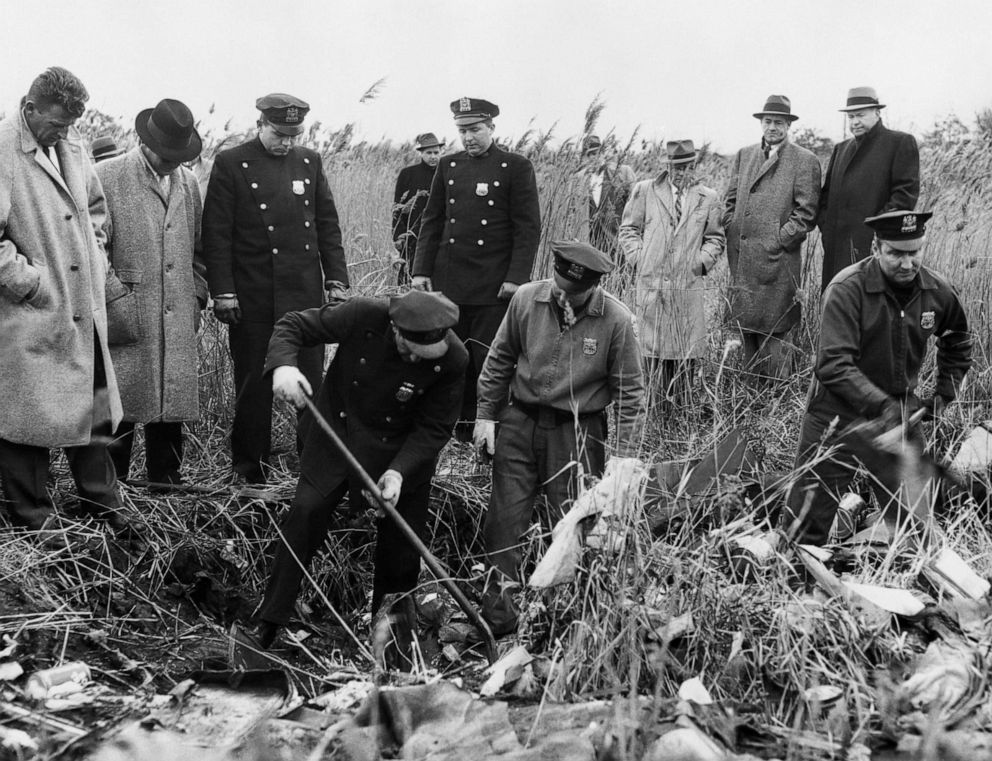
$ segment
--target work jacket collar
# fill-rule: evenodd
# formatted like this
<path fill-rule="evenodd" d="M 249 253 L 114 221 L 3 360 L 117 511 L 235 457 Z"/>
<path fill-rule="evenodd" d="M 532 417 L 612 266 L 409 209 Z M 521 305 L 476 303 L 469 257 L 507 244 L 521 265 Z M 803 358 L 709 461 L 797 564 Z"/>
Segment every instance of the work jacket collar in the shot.
<path fill-rule="evenodd" d="M 865 269 L 865 290 L 870 293 L 881 293 L 891 290 L 889 283 L 882 272 L 877 256 L 872 255 Z M 925 266 L 921 266 L 914 285 L 921 290 L 931 290 L 937 288 L 937 283 Z"/>
<path fill-rule="evenodd" d="M 592 317 L 598 317 L 603 315 L 605 308 L 605 293 L 601 286 L 597 285 L 583 313 Z M 553 300 L 552 292 L 553 286 L 553 280 L 550 279 L 539 282 L 540 288 L 533 299 L 538 302 L 542 302 L 550 304 Z"/>

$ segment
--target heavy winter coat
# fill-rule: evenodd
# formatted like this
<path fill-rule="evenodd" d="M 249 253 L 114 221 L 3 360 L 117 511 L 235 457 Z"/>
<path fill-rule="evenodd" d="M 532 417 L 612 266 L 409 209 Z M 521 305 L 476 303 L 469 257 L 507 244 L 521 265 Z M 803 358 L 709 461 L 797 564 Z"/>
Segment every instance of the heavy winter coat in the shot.
<path fill-rule="evenodd" d="M 821 231 L 824 252 L 821 291 L 838 272 L 852 263 L 865 258 L 870 254 L 873 231 L 863 223 L 865 218 L 888 211 L 914 209 L 920 192 L 918 147 L 914 138 L 908 134 L 888 129 L 880 121 L 861 139 L 851 138 L 835 146 L 829 162 L 819 202 L 818 225 Z"/>
<path fill-rule="evenodd" d="M 706 274 L 711 271 L 725 248 L 725 238 L 721 221 L 722 205 L 716 191 L 698 184 L 684 191 L 681 219 L 676 220 L 673 195 L 667 168 L 657 179 L 636 183 L 624 210 L 619 233 L 620 245 L 627 263 L 635 269 L 634 313 L 638 321 L 642 352 L 645 356 L 666 359 L 681 359 L 700 356 L 704 352 L 706 336 L 705 305 Z"/>
<path fill-rule="evenodd" d="M 760 144 L 741 149 L 734 159 L 731 177 L 725 197 L 724 224 L 726 230 L 728 263 L 731 277 L 730 322 L 746 331 L 767 334 L 779 334 L 788 331 L 800 318 L 801 308 L 796 296 L 801 276 L 801 246 L 815 221 L 820 190 L 821 166 L 813 153 L 786 141 L 767 161 Z"/>
<path fill-rule="evenodd" d="M 107 293 L 109 265 L 103 247 L 104 196 L 85 145 L 75 129 L 55 146 L 62 174 L 48 161 L 20 113 L 0 121 L 0 358 L 0 439 L 46 448 L 89 444 L 94 412 L 94 352 L 101 352 L 105 367 L 111 419 L 115 427 L 121 418 L 120 398 L 108 348 L 105 297 Z M 112 289 L 111 297 L 121 295 Z"/>
<path fill-rule="evenodd" d="M 96 168 L 107 198 L 107 250 L 117 277 L 135 293 L 133 321 L 139 326 L 136 342 L 110 347 L 118 379 L 125 419 L 136 423 L 194 421 L 199 417 L 196 325 L 199 312 L 206 304 L 207 291 L 202 260 L 199 254 L 201 203 L 195 176 L 182 166 L 171 173 L 169 194 L 166 198 L 138 146 L 122 156 L 100 163 Z"/>
<path fill-rule="evenodd" d="M 501 303 L 497 295 L 503 282 L 521 284 L 529 281 L 540 238 L 540 211 L 535 172 L 531 162 L 521 155 L 505 151 L 494 144 L 482 155 L 474 158 L 464 151 L 443 157 L 435 173 L 427 206 L 423 215 L 412 275 L 431 277 L 433 287 L 459 305 L 496 305 Z"/>

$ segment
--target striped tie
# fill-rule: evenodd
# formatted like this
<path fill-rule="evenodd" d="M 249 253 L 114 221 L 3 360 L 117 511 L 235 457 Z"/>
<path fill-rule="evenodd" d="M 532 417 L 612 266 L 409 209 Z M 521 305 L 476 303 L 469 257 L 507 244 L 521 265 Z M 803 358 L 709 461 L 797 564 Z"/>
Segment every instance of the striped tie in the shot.
<path fill-rule="evenodd" d="M 676 189 L 675 192 L 675 212 L 676 222 L 680 221 L 682 212 L 681 196 L 682 194 L 680 190 Z"/>

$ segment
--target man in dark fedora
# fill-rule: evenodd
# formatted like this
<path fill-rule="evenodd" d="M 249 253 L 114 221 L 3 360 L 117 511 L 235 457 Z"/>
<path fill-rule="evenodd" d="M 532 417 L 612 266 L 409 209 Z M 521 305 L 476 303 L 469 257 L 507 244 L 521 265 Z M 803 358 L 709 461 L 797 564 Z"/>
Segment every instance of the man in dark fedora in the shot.
<path fill-rule="evenodd" d="M 265 483 L 271 445 L 272 388 L 263 377 L 264 358 L 274 325 L 286 312 L 318 307 L 327 300 L 344 300 L 348 277 L 337 211 L 319 153 L 300 145 L 309 104 L 291 95 L 274 92 L 255 101 L 260 114 L 255 138 L 216 155 L 206 194 L 203 215 L 203 250 L 216 319 L 227 324 L 234 368 L 235 412 L 231 436 L 232 466 L 236 478 L 252 483 Z M 312 346 L 300 350 L 299 366 L 313 388 L 319 387 L 323 364 L 323 346 Z"/>
<path fill-rule="evenodd" d="M 94 139 L 91 145 L 91 154 L 95 163 L 99 163 L 106 160 L 120 155 L 123 151 L 118 145 L 115 139 L 112 135 L 104 135 Z"/>
<path fill-rule="evenodd" d="M 599 136 L 591 134 L 582 139 L 582 164 L 588 175 L 588 234 L 591 245 L 608 253 L 614 261 L 618 263 L 618 233 L 622 214 L 636 179 L 633 169 L 629 165 L 619 163 L 611 146 L 605 145 Z"/>
<path fill-rule="evenodd" d="M 879 99 L 873 87 L 856 87 L 849 90 L 846 105 L 840 111 L 845 112 L 852 137 L 835 146 L 828 165 L 820 198 L 817 222 L 821 232 L 824 252 L 822 268 L 821 292 L 841 269 L 870 255 L 873 232 L 864 222 L 867 217 L 898 209 L 911 209 L 915 207 L 920 191 L 918 145 L 911 135 L 886 128 L 881 120 L 881 109 L 886 107 Z"/>
<path fill-rule="evenodd" d="M 820 188 L 820 164 L 813 153 L 790 142 L 788 136 L 791 125 L 799 117 L 792 113 L 790 99 L 783 95 L 769 95 L 762 110 L 752 115 L 761 123 L 762 139 L 760 143 L 741 149 L 735 157 L 725 199 L 723 222 L 726 230 L 728 263 L 731 277 L 729 323 L 740 330 L 746 367 L 763 379 L 780 379 L 788 376 L 791 360 L 788 333 L 801 317 L 801 303 L 797 297 L 801 276 L 801 247 L 815 220 Z"/>
<path fill-rule="evenodd" d="M 396 261 L 398 284 L 403 285 L 410 283 L 409 271 L 412 266 L 423 213 L 426 207 L 432 181 L 445 143 L 429 132 L 418 135 L 414 146 L 420 158 L 416 164 L 402 168 L 395 184 L 392 215 L 392 234 L 398 257 Z"/>
<path fill-rule="evenodd" d="M 939 415 L 946 404 L 954 400 L 972 360 L 973 339 L 962 304 L 952 283 L 924 264 L 925 226 L 932 213 L 896 210 L 863 220 L 873 235 L 872 256 L 849 266 L 834 277 L 824 294 L 819 344 L 814 367 L 814 378 L 802 424 L 796 462 L 797 470 L 806 465 L 789 494 L 786 521 L 800 542 L 821 545 L 827 541 L 840 496 L 854 480 L 859 464 L 847 438 L 825 433 L 842 430 L 857 420 L 878 420 L 884 430 L 903 427 L 913 413 L 926 406 L 934 417 Z M 934 396 L 924 400 L 916 395 L 919 373 L 931 344 L 936 347 Z M 875 473 L 876 493 L 883 508 L 900 486 L 886 473 Z M 824 448 L 839 445 L 833 452 L 825 453 Z"/>
<path fill-rule="evenodd" d="M 511 297 L 520 285 L 529 281 L 540 238 L 540 209 L 534 167 L 526 157 L 503 150 L 494 143 L 494 118 L 499 115 L 499 106 L 483 99 L 463 97 L 452 102 L 450 106 L 464 151 L 444 157 L 435 175 L 422 221 L 412 275 L 414 287 L 440 290 L 460 307 L 460 319 L 455 331 L 468 348 L 470 357 L 460 422 L 455 431 L 463 441 L 470 438 L 476 409 L 476 381 Z"/>
<path fill-rule="evenodd" d="M 165 99 L 139 113 L 134 123 L 140 144 L 123 156 L 100 163 L 97 169 L 107 200 L 107 251 L 117 277 L 129 293 L 109 306 L 111 352 L 120 387 L 124 416 L 110 448 L 118 478 L 128 478 L 135 425 L 143 423 L 148 481 L 166 484 L 180 484 L 183 447 L 182 423 L 199 419 L 197 336 L 201 310 L 207 305 L 207 290 L 200 250 L 201 200 L 195 176 L 182 165 L 200 155 L 202 145 L 191 110 L 179 100 Z"/>

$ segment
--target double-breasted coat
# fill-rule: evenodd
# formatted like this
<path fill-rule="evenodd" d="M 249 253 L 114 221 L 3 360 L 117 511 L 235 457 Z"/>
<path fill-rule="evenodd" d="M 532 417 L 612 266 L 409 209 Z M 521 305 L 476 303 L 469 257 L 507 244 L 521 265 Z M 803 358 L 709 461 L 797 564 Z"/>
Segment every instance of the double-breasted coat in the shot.
<path fill-rule="evenodd" d="M 431 277 L 433 288 L 460 305 L 499 305 L 497 295 L 502 282 L 521 284 L 529 281 L 540 238 L 540 211 L 535 172 L 530 161 L 521 155 L 503 150 L 494 144 L 483 154 L 475 158 L 463 151 L 442 158 L 436 171 L 422 221 L 412 275 Z"/>
<path fill-rule="evenodd" d="M 638 321 L 642 355 L 663 359 L 683 359 L 700 356 L 705 350 L 706 333 L 705 308 L 706 274 L 712 270 L 725 248 L 725 238 L 721 219 L 723 208 L 717 192 L 699 183 L 685 190 L 681 218 L 676 218 L 673 194 L 667 168 L 655 179 L 636 183 L 624 209 L 619 234 L 620 245 L 626 261 L 634 270 L 634 313 Z"/>
<path fill-rule="evenodd" d="M 203 212 L 203 251 L 211 294 L 236 293 L 244 321 L 272 324 L 287 312 L 315 307 L 323 304 L 325 280 L 349 283 L 337 212 L 319 154 L 310 149 L 297 145 L 285 156 L 270 155 L 257 137 L 216 156 L 208 185 Z"/>
<path fill-rule="evenodd" d="M 0 121 L 0 358 L 0 438 L 16 443 L 50 448 L 89 444 L 94 414 L 95 351 L 103 358 L 112 424 L 116 427 L 121 418 L 120 398 L 107 342 L 107 310 L 109 265 L 104 248 L 105 197 L 82 139 L 74 128 L 55 147 L 62 173 L 47 159 L 20 113 Z M 123 295 L 110 289 L 111 299 Z"/>
<path fill-rule="evenodd" d="M 389 468 L 403 475 L 403 492 L 411 491 L 433 478 L 437 456 L 449 439 L 460 410 L 468 355 L 464 346 L 451 330 L 447 332 L 448 352 L 439 359 L 406 362 L 397 350 L 386 301 L 355 297 L 342 304 L 287 314 L 274 328 L 265 365 L 266 374 L 283 365 L 296 366 L 300 347 L 335 343 L 339 345 L 316 398 L 316 406 L 366 470 L 376 478 Z M 326 496 L 352 474 L 328 437 L 315 425 L 308 425 L 301 460 L 301 477 Z"/>
<path fill-rule="evenodd" d="M 436 168 L 431 166 L 423 160 L 414 165 L 404 167 L 398 175 L 394 191 L 392 218 L 392 237 L 394 242 L 399 242 L 402 255 L 408 266 L 412 265 L 422 218 L 427 202 Z"/>
<path fill-rule="evenodd" d="M 760 143 L 742 149 L 736 154 L 726 195 L 723 221 L 727 238 L 727 253 L 731 279 L 729 321 L 744 331 L 771 335 L 787 332 L 800 319 L 801 307 L 796 298 L 802 270 L 801 246 L 816 219 L 821 173 L 819 161 L 813 153 L 790 142 L 786 142 L 767 160 Z"/>
<path fill-rule="evenodd" d="M 195 176 L 182 166 L 171 172 L 167 197 L 140 149 L 136 147 L 124 155 L 98 164 L 96 169 L 106 194 L 108 214 L 105 226 L 108 254 L 116 276 L 136 294 L 137 341 L 110 347 L 120 389 L 125 419 L 132 422 L 178 422 L 198 419 L 198 363 L 196 343 L 196 328 L 199 311 L 207 304 L 207 289 L 200 250 L 201 201 Z"/>
<path fill-rule="evenodd" d="M 879 121 L 861 138 L 851 138 L 836 145 L 831 155 L 819 201 L 818 225 L 821 231 L 824 252 L 821 289 L 825 289 L 833 277 L 845 267 L 869 256 L 874 233 L 863 221 L 868 217 L 894 210 L 914 210 L 920 193 L 918 148 L 915 139 L 909 134 L 888 129 Z"/>

